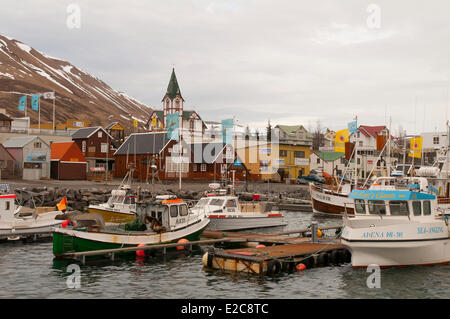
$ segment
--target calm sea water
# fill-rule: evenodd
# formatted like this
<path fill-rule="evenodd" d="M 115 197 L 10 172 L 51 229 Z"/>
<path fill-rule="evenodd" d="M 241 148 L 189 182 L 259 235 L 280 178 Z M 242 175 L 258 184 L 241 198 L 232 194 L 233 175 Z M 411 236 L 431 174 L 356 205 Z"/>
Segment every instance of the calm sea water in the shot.
<path fill-rule="evenodd" d="M 351 268 L 350 264 L 306 270 L 273 278 L 242 274 L 235 274 L 206 270 L 202 266 L 202 251 L 187 255 L 177 255 L 141 260 L 133 258 L 115 262 L 105 261 L 80 265 L 81 275 L 80 288 L 68 288 L 67 280 L 72 273 L 66 270 L 70 262 L 54 260 L 52 253 L 52 242 L 46 242 L 23 244 L 19 242 L 0 244 L 0 298 L 175 298 L 179 299 L 188 298 L 335 298 L 450 298 L 450 266 L 415 267 L 386 269 L 381 271 L 381 288 L 368 289 L 366 282 L 369 275 L 365 270 Z M 302 228 L 308 226 L 314 220 L 321 225 L 334 225 L 342 223 L 339 218 L 315 216 L 309 213 L 293 212 L 285 212 L 289 225 L 282 229 L 277 227 L 276 231 Z"/>

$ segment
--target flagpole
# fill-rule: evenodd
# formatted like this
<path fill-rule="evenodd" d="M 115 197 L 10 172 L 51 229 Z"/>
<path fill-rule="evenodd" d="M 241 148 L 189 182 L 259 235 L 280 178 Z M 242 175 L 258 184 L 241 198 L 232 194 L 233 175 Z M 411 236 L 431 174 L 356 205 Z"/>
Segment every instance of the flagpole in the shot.
<path fill-rule="evenodd" d="M 53 97 L 53 135 L 55 135 L 55 108 L 56 92 L 55 95 Z"/>

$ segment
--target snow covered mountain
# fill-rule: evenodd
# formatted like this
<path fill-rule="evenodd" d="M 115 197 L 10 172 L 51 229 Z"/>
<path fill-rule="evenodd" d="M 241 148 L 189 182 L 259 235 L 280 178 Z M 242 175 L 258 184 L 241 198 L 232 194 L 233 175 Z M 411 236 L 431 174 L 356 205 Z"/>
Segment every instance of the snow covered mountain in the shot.
<path fill-rule="evenodd" d="M 133 127 L 133 119 L 137 119 L 140 127 L 147 121 L 152 109 L 124 93 L 116 91 L 101 80 L 92 76 L 68 62 L 48 56 L 17 40 L 0 35 L 0 107 L 6 107 L 7 113 L 15 117 L 24 117 L 24 112 L 18 109 L 19 98 L 24 94 L 31 94 L 49 92 L 56 92 L 56 123 L 64 122 L 68 119 L 89 120 L 95 125 L 106 125 L 110 122 L 118 121 L 127 128 Z M 46 100 L 41 97 L 40 101 L 41 109 L 41 123 L 52 122 L 53 105 L 51 100 Z M 37 123 L 38 112 L 31 110 L 29 97 L 27 103 L 28 110 L 26 115 L 31 117 L 32 123 Z M 113 115 L 112 120 L 107 120 L 108 115 Z"/>

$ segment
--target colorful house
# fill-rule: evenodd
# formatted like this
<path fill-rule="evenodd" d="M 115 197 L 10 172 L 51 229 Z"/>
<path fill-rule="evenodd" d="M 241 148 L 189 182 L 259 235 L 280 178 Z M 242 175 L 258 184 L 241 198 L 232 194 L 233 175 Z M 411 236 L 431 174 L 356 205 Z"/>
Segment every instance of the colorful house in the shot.
<path fill-rule="evenodd" d="M 75 142 L 65 142 L 61 143 L 51 143 L 51 169 L 50 176 L 52 179 L 65 180 L 85 180 L 87 176 L 87 160 L 83 155 L 80 149 Z"/>
<path fill-rule="evenodd" d="M 15 160 L 13 156 L 7 151 L 1 143 L 0 145 L 0 179 L 5 179 L 15 177 Z"/>

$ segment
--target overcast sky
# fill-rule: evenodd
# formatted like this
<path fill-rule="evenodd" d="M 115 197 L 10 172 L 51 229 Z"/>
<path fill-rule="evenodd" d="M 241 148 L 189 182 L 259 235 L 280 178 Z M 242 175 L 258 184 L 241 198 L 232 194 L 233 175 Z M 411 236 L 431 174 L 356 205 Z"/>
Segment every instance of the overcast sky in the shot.
<path fill-rule="evenodd" d="M 19 40 L 49 55 L 63 59 L 104 81 L 116 90 L 125 92 L 153 108 L 159 108 L 174 64 L 186 109 L 196 109 L 204 120 L 220 120 L 235 116 L 241 124 L 262 127 L 270 120 L 272 124 L 300 124 L 313 129 L 319 119 L 322 126 L 337 130 L 344 128 L 357 115 L 359 124 L 384 126 L 391 115 L 393 134 L 401 126 L 411 134 L 444 129 L 449 114 L 448 97 L 450 70 L 450 1 L 404 1 L 324 0 L 308 1 L 224 0 L 102 1 L 1 0 L 0 33 Z M 67 20 L 73 21 L 73 11 L 66 12 L 72 2 L 80 8 L 80 28 L 68 28 Z"/>

